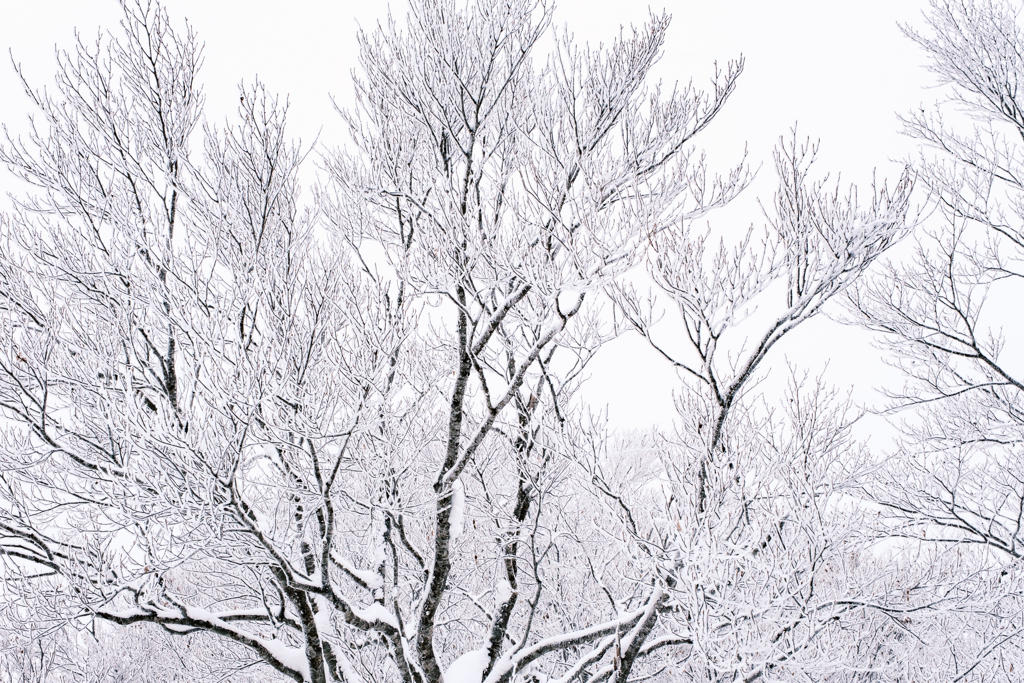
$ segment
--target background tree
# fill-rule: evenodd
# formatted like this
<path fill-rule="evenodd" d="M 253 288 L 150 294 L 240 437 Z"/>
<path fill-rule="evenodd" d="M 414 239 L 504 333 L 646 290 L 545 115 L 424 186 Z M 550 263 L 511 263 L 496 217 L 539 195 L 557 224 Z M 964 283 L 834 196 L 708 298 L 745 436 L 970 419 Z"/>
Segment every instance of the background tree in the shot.
<path fill-rule="evenodd" d="M 907 376 L 906 388 L 892 394 L 893 408 L 907 409 L 896 454 L 883 468 L 871 495 L 882 504 L 910 549 L 928 542 L 934 563 L 951 568 L 938 579 L 917 585 L 922 600 L 937 608 L 970 602 L 972 617 L 946 615 L 943 622 L 919 621 L 919 637 L 936 644 L 953 680 L 1010 680 L 1022 670 L 1021 637 L 1024 633 L 1021 574 L 1024 513 L 1022 375 L 1018 355 L 1021 328 L 1014 303 L 1022 291 L 1024 193 L 1019 136 L 1024 135 L 1024 112 L 1018 89 L 1024 70 L 1020 49 L 1024 42 L 1015 7 L 999 2 L 934 0 L 927 16 L 927 32 L 905 26 L 904 32 L 928 53 L 929 67 L 950 96 L 933 109 L 922 108 L 904 117 L 905 132 L 938 153 L 935 157 L 922 154 L 915 171 L 934 201 L 934 215 L 918 237 L 912 257 L 888 264 L 883 273 L 852 288 L 850 305 L 865 326 L 882 333 L 893 364 Z"/>

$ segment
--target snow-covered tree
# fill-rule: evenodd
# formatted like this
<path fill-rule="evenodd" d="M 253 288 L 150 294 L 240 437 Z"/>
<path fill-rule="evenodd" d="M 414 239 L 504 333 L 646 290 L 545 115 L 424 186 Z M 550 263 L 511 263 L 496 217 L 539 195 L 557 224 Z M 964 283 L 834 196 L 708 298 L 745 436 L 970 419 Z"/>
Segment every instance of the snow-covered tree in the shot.
<path fill-rule="evenodd" d="M 894 593 L 877 566 L 860 558 L 874 542 L 872 525 L 856 502 L 868 459 L 849 431 L 857 413 L 830 389 L 793 369 L 787 394 L 774 398 L 752 390 L 768 372 L 772 347 L 854 283 L 879 256 L 905 234 L 912 180 L 906 173 L 891 191 L 883 186 L 860 204 L 854 187 L 844 195 L 808 178 L 818 145 L 798 142 L 795 133 L 774 154 L 779 187 L 763 236 L 749 231 L 731 244 L 723 237 L 714 249 L 711 232 L 694 229 L 662 232 L 652 239 L 648 268 L 656 294 L 641 295 L 635 287 L 619 286 L 612 293 L 623 321 L 676 369 L 683 383 L 676 397 L 680 420 L 658 449 L 665 495 L 660 510 L 638 534 L 661 566 L 672 611 L 662 619 L 693 644 L 688 656 L 676 665 L 688 680 L 798 680 L 806 676 L 834 678 L 853 671 L 887 672 L 895 659 L 871 650 L 890 636 L 877 620 L 900 610 L 886 598 Z M 659 296 L 678 319 L 674 327 L 666 326 Z M 633 512 L 651 503 L 640 498 Z"/>
<path fill-rule="evenodd" d="M 413 0 L 407 17 L 361 34 L 355 109 L 343 112 L 353 144 L 321 156 L 320 180 L 300 197 L 299 167 L 309 153 L 286 135 L 286 108 L 259 84 L 242 88 L 237 119 L 221 128 L 203 122 L 200 45 L 191 31 L 176 32 L 159 3 L 125 0 L 121 32 L 59 56 L 56 91 L 25 89 L 39 113 L 31 132 L 0 147 L 0 157 L 28 187 L 0 225 L 0 556 L 8 614 L 30 617 L 57 644 L 43 664 L 69 676 L 124 668 L 174 654 L 193 680 L 209 662 L 300 681 L 472 682 L 690 680 L 851 680 L 898 675 L 896 664 L 925 661 L 905 635 L 923 607 L 915 587 L 954 576 L 947 562 L 906 563 L 898 573 L 878 560 L 874 517 L 858 502 L 869 460 L 850 434 L 853 411 L 828 388 L 795 371 L 789 392 L 776 402 L 753 391 L 776 343 L 852 286 L 904 232 L 912 179 L 873 189 L 866 202 L 808 179 L 816 147 L 784 142 L 775 155 L 780 188 L 766 229 L 719 248 L 694 223 L 744 190 L 751 176 L 743 163 L 716 177 L 691 143 L 727 103 L 743 68 L 742 59 L 714 72 L 709 91 L 647 85 L 670 26 L 663 15 L 593 51 L 552 28 L 552 8 L 542 2 Z M 608 336 L 626 328 L 640 333 L 680 374 L 679 423 L 672 435 L 614 435 L 579 407 L 583 370 Z M 665 338 L 654 300 L 622 282 L 643 263 L 658 294 L 678 312 L 678 338 Z M 140 647 L 97 648 L 113 627 L 130 631 Z M 32 647 L 7 652 L 20 665 L 39 668 Z M 946 609 L 931 621 L 951 625 L 966 612 Z M 978 643 L 994 643 L 993 633 L 968 620 Z M 961 593 L 987 577 L 956 578 Z"/>
<path fill-rule="evenodd" d="M 1024 374 L 1019 357 L 1021 330 L 1018 303 L 1024 281 L 1024 174 L 1019 140 L 1024 133 L 1024 101 L 1018 89 L 1024 74 L 1024 34 L 1019 26 L 1018 9 L 1001 2 L 932 0 L 925 31 L 904 26 L 904 32 L 924 49 L 947 99 L 904 116 L 905 133 L 922 141 L 926 149 L 915 166 L 918 179 L 931 194 L 934 210 L 918 235 L 913 255 L 888 265 L 883 273 L 851 289 L 850 306 L 863 324 L 881 333 L 893 363 L 907 378 L 906 387 L 892 394 L 892 408 L 902 410 L 901 441 L 894 456 L 887 459 L 870 489 L 907 547 L 929 551 L 933 567 L 946 566 L 939 580 L 922 582 L 914 594 L 944 615 L 942 621 L 916 620 L 914 637 L 937 645 L 951 680 L 1016 680 L 1023 666 L 1024 609 L 1022 576 L 1024 501 Z"/>
<path fill-rule="evenodd" d="M 122 34 L 60 56 L 56 93 L 26 89 L 42 116 L 27 138 L 8 140 L 1 157 L 32 188 L 3 219 L 1 404 L 5 419 L 0 515 L 6 587 L 39 618 L 157 624 L 173 634 L 205 631 L 244 646 L 257 658 L 293 680 L 439 680 L 455 666 L 497 682 L 520 672 L 589 664 L 590 645 L 614 634 L 648 633 L 664 600 L 656 576 L 644 580 L 656 589 L 636 606 L 623 585 L 620 610 L 610 615 L 590 602 L 596 587 L 581 574 L 584 558 L 605 541 L 573 500 L 586 492 L 573 465 L 575 419 L 569 414 L 573 381 L 602 339 L 590 302 L 596 289 L 631 266 L 658 229 L 727 201 L 745 184 L 743 167 L 713 183 L 687 142 L 713 119 L 733 90 L 742 62 L 717 73 L 709 95 L 686 87 L 666 94 L 644 85 L 669 26 L 663 15 L 596 52 L 579 50 L 565 35 L 547 58 L 537 48 L 550 29 L 551 8 L 531 2 L 456 4 L 413 2 L 406 29 L 393 22 L 363 37 L 358 108 L 348 114 L 355 148 L 326 162 L 331 180 L 300 206 L 297 172 L 304 153 L 285 136 L 285 109 L 259 85 L 242 89 L 238 123 L 201 130 L 200 46 L 192 32 L 176 33 L 158 4 L 125 2 Z M 620 660 L 643 660 L 643 636 Z M 202 138 L 202 159 L 191 149 Z"/>

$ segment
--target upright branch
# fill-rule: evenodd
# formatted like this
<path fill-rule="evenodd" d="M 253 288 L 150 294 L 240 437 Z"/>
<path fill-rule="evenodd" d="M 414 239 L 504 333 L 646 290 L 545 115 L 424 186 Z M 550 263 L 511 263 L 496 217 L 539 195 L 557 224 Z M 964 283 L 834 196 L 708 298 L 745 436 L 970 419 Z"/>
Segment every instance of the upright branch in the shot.
<path fill-rule="evenodd" d="M 658 290 L 674 304 L 684 331 L 674 339 L 655 337 L 655 297 L 641 298 L 634 288 L 620 286 L 612 291 L 619 315 L 629 328 L 636 331 L 687 380 L 694 380 L 701 393 L 704 414 L 694 417 L 703 454 L 698 461 L 694 502 L 699 513 L 707 510 L 709 468 L 719 459 L 730 411 L 754 380 L 770 348 L 800 324 L 818 314 L 830 299 L 847 288 L 886 250 L 906 234 L 906 221 L 913 181 L 908 169 L 891 191 L 884 185 L 873 189 L 869 205 L 861 204 L 855 186 L 842 196 L 838 187 L 829 191 L 825 180 L 809 182 L 808 171 L 816 156 L 817 144 L 798 144 L 795 131 L 787 143 L 781 140 L 774 157 L 780 186 L 775 196 L 775 216 L 770 218 L 760 245 L 751 230 L 733 246 L 721 238 L 716 252 L 707 249 L 712 233 L 692 233 L 685 224 L 659 232 L 652 240 L 648 270 Z M 770 295 L 784 291 L 784 300 L 774 308 L 772 320 L 753 333 L 743 324 Z"/>

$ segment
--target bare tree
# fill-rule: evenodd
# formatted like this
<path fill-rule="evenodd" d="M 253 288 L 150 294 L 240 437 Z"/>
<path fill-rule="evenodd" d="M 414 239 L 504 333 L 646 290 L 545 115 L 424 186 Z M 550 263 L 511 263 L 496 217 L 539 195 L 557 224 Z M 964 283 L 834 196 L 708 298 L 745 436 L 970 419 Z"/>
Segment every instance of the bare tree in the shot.
<path fill-rule="evenodd" d="M 887 265 L 882 274 L 851 289 L 850 304 L 862 323 L 883 334 L 893 362 L 909 379 L 903 390 L 892 394 L 893 408 L 906 410 L 897 456 L 888 460 L 871 492 L 892 516 L 893 528 L 911 544 L 934 543 L 937 561 L 953 568 L 938 592 L 971 596 L 973 617 L 959 616 L 965 637 L 948 639 L 947 626 L 921 627 L 921 637 L 945 642 L 951 680 L 1012 680 L 1024 665 L 1020 651 L 1024 627 L 1021 575 L 1024 508 L 1024 462 L 1021 458 L 1024 375 L 1014 351 L 1020 344 L 1019 316 L 1013 313 L 1022 282 L 1024 193 L 1019 136 L 1024 135 L 1024 115 L 1018 87 L 1024 68 L 1018 10 L 1001 2 L 934 0 L 927 16 L 927 32 L 904 26 L 904 32 L 927 52 L 931 69 L 950 96 L 933 109 L 915 111 L 904 118 L 906 133 L 922 141 L 936 156 L 921 155 L 916 172 L 934 200 L 935 214 L 919 236 L 911 258 Z"/>
<path fill-rule="evenodd" d="M 150 657 L 181 653 L 153 636 L 173 639 L 236 679 L 253 670 L 298 681 L 506 682 L 557 681 L 918 680 L 940 671 L 963 677 L 1010 668 L 1020 622 L 1019 530 L 1021 498 L 1013 369 L 999 364 L 999 343 L 976 335 L 982 293 L 1018 278 L 1014 260 L 995 240 L 1024 245 L 992 200 L 992 186 L 1013 182 L 1013 155 L 945 132 L 916 116 L 907 125 L 974 170 L 925 164 L 919 171 L 943 205 L 955 237 L 936 232 L 937 249 L 922 248 L 920 271 L 862 286 L 863 273 L 906 232 L 912 175 L 861 197 L 809 178 L 817 146 L 786 140 L 774 155 L 780 185 L 765 230 L 718 246 L 693 223 L 747 187 L 745 163 L 715 177 L 691 143 L 725 105 L 743 68 L 742 60 L 716 70 L 709 89 L 647 87 L 670 23 L 661 15 L 594 51 L 551 29 L 552 8 L 541 2 L 413 0 L 407 17 L 362 34 L 356 108 L 343 112 L 353 144 L 322 156 L 322 180 L 301 198 L 298 172 L 308 152 L 286 136 L 286 107 L 258 84 L 242 88 L 238 118 L 221 129 L 202 122 L 201 47 L 192 31 L 176 32 L 158 3 L 125 0 L 121 32 L 59 55 L 56 93 L 25 89 L 41 115 L 26 138 L 9 137 L 0 157 L 31 188 L 1 220 L 0 283 L 0 549 L 6 603 L 60 638 L 117 627 L 140 636 Z M 787 394 L 773 399 L 755 391 L 780 340 L 846 292 L 870 325 L 891 335 L 918 386 L 902 397 L 930 407 L 887 482 L 850 431 L 857 414 L 834 391 L 794 369 Z M 637 332 L 680 374 L 679 422 L 671 435 L 615 435 L 580 409 L 580 379 L 603 341 L 626 328 Z M 1010 78 L 1013 51 L 954 53 L 972 35 L 1015 37 L 1012 23 L 974 21 L 970 6 L 936 6 L 937 41 L 916 36 L 977 112 L 1016 117 Z M 16 662 L 32 674 L 56 663 L 68 677 L 132 676 L 140 656 L 67 642 L 67 662 L 38 648 Z M 675 314 L 676 329 L 660 325 L 657 298 L 623 282 L 640 264 Z M 894 530 L 914 553 L 885 554 L 876 543 Z M 864 484 L 899 524 L 862 503 Z M 966 242 L 962 236 L 980 224 L 995 241 Z M 608 294 L 619 324 L 611 331 L 600 301 Z M 922 549 L 919 531 L 945 547 Z M 966 544 L 986 549 L 960 560 Z M 182 658 L 191 678 L 206 674 Z"/>
<path fill-rule="evenodd" d="M 669 494 L 662 504 L 669 523 L 655 518 L 643 534 L 652 555 L 669 568 L 665 573 L 677 627 L 694 645 L 689 657 L 678 665 L 692 680 L 786 680 L 809 676 L 837 677 L 858 670 L 878 674 L 888 671 L 896 657 L 877 654 L 892 638 L 877 619 L 903 610 L 886 598 L 894 593 L 879 567 L 859 559 L 872 544 L 872 525 L 855 501 L 868 459 L 849 433 L 856 412 L 821 383 L 793 373 L 788 394 L 775 400 L 751 391 L 767 373 L 769 352 L 779 341 L 853 284 L 880 255 L 905 234 L 912 180 L 908 171 L 891 192 L 880 186 L 863 205 L 853 187 L 845 196 L 808 177 L 818 146 L 798 143 L 795 133 L 776 150 L 775 159 L 780 185 L 763 238 L 751 230 L 730 245 L 723 237 L 717 250 L 710 249 L 711 233 L 692 229 L 660 232 L 650 243 L 649 272 L 658 293 L 678 317 L 674 328 L 664 325 L 657 296 L 619 285 L 613 293 L 621 319 L 677 370 L 684 383 L 676 401 L 681 421 L 661 449 L 662 481 Z"/>
<path fill-rule="evenodd" d="M 56 94 L 25 88 L 42 117 L 26 138 L 9 139 L 0 158 L 33 189 L 4 220 L 0 264 L 0 404 L 5 420 L 0 487 L 0 538 L 7 589 L 40 618 L 157 625 L 172 634 L 208 633 L 244 647 L 251 656 L 293 680 L 505 681 L 532 672 L 572 679 L 614 663 L 601 677 L 626 681 L 636 664 L 687 638 L 651 635 L 668 605 L 666 578 L 611 551 L 584 498 L 593 491 L 578 465 L 581 435 L 569 401 L 577 376 L 602 340 L 591 294 L 631 266 L 661 229 L 728 201 L 746 182 L 745 166 L 713 180 L 688 143 L 723 107 L 743 67 L 740 61 L 716 73 L 710 94 L 684 87 L 666 95 L 643 85 L 665 39 L 669 19 L 661 15 L 596 52 L 581 51 L 564 35 L 542 68 L 532 64 L 552 14 L 542 3 L 413 2 L 405 29 L 393 22 L 363 36 L 358 108 L 347 116 L 356 144 L 325 163 L 331 179 L 303 209 L 296 177 L 303 154 L 285 135 L 285 107 L 258 86 L 242 88 L 238 122 L 199 131 L 203 100 L 197 81 L 202 49 L 191 31 L 176 34 L 159 4 L 125 2 L 121 33 L 59 55 Z M 606 581 L 582 569 L 590 558 L 627 569 Z M 201 161 L 190 149 L 202 134 L 206 146 Z"/>

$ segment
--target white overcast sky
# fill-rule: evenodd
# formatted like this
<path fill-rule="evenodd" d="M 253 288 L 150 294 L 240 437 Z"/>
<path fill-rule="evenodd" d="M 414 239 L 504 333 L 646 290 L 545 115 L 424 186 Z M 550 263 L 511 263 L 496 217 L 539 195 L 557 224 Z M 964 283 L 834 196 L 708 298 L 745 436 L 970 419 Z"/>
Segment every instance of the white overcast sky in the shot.
<path fill-rule="evenodd" d="M 732 99 L 702 140 L 712 166 L 725 170 L 748 147 L 751 164 L 762 165 L 758 181 L 741 209 L 710 221 L 761 222 L 754 196 L 769 204 L 774 186 L 770 150 L 797 121 L 800 135 L 821 139 L 819 171 L 842 172 L 843 181 L 870 182 L 872 170 L 894 182 L 914 145 L 900 134 L 896 113 L 936 101 L 939 93 L 927 90 L 933 79 L 922 67 L 924 54 L 899 32 L 898 22 L 920 24 L 924 0 L 668 0 L 649 9 L 673 15 L 666 51 L 655 75 L 665 81 L 707 83 L 717 59 L 720 64 L 744 54 L 747 68 Z M 390 11 L 400 19 L 407 13 L 404 1 L 292 0 L 288 2 L 225 0 L 166 0 L 176 26 L 186 18 L 206 45 L 203 75 L 209 120 L 220 125 L 235 109 L 238 82 L 258 77 L 272 90 L 290 97 L 291 133 L 309 143 L 319 133 L 321 142 L 333 146 L 345 143 L 343 125 L 331 105 L 330 94 L 343 104 L 351 98 L 350 73 L 356 65 L 355 35 L 359 27 L 369 30 Z M 72 47 L 75 28 L 91 43 L 101 27 L 116 28 L 120 10 L 115 0 L 0 0 L 0 46 L 9 50 L 37 88 L 52 83 L 55 47 Z M 592 399 L 599 405 L 609 403 L 615 424 L 640 426 L 671 412 L 668 397 L 677 380 L 653 358 L 629 352 L 638 348 L 631 340 L 619 340 L 593 367 Z M 860 382 L 856 395 L 867 399 L 864 377 L 878 375 L 878 355 L 866 345 L 867 336 L 823 320 L 796 331 L 800 341 L 777 351 L 776 368 L 783 355 L 817 370 L 830 357 L 830 377 L 842 386 Z M 555 21 L 592 45 L 615 38 L 621 26 L 642 23 L 649 13 L 647 4 L 567 0 L 557 3 Z M 0 65 L 0 119 L 15 133 L 25 129 L 28 104 L 7 58 Z"/>

